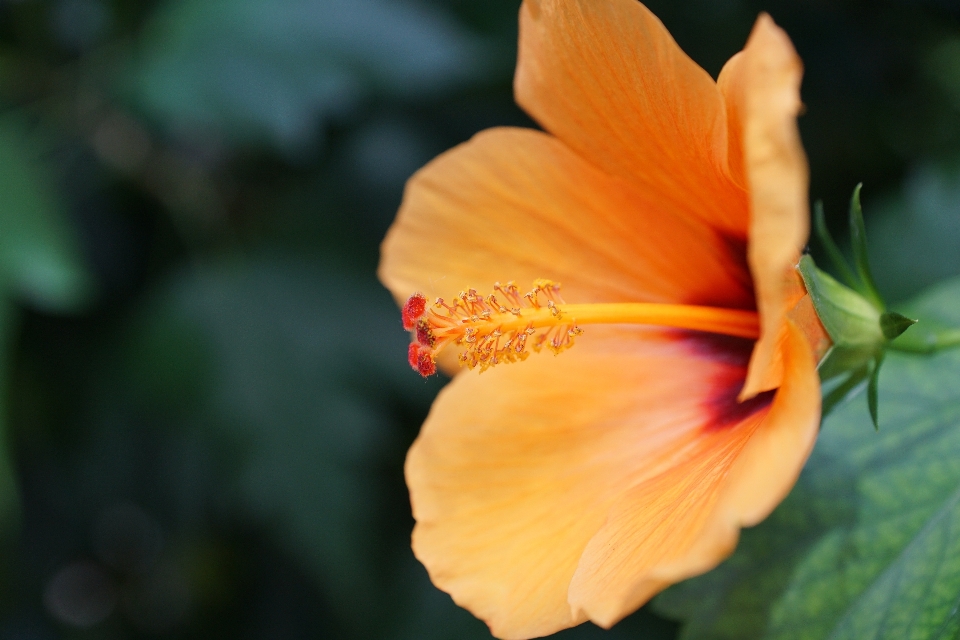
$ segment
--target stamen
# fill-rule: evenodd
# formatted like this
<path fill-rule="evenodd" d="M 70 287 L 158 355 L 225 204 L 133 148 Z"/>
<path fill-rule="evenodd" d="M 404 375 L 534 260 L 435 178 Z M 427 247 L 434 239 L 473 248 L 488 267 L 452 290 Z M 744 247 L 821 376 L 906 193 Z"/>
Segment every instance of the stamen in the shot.
<path fill-rule="evenodd" d="M 636 324 L 688 329 L 753 339 L 759 337 L 759 321 L 756 312 L 731 309 L 672 304 L 640 303 L 566 304 L 560 295 L 560 284 L 539 278 L 528 293 L 521 294 L 514 282 L 495 283 L 493 288 L 500 298 L 493 294 L 482 297 L 473 288 L 460 292 L 449 305 L 440 297 L 428 309 L 423 294 L 415 293 L 403 307 L 403 326 L 415 333 L 416 341 L 410 345 L 408 356 L 411 367 L 426 377 L 435 372 L 436 354 L 450 343 L 460 347 L 459 362 L 472 369 L 479 366 L 481 372 L 496 364 L 526 360 L 529 346 L 535 353 L 547 348 L 557 354 L 573 346 L 574 339 L 583 333 L 582 324 Z"/>

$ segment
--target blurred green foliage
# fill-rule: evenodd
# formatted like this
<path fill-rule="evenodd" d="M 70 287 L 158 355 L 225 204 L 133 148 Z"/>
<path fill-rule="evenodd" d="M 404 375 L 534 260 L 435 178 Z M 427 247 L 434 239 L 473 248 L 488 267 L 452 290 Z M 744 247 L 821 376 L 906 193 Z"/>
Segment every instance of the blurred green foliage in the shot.
<path fill-rule="evenodd" d="M 393 100 L 417 99 L 475 79 L 491 62 L 480 40 L 441 11 L 426 5 L 375 0 L 183 0 L 165 5 L 154 14 L 143 28 L 131 77 L 137 102 L 166 126 L 196 131 L 211 127 L 229 136 L 233 142 L 266 142 L 287 153 L 307 150 L 320 140 L 328 121 L 356 109 L 361 98 L 378 94 Z"/>
<path fill-rule="evenodd" d="M 9 296 L 23 296 L 34 306 L 49 310 L 70 309 L 82 304 L 90 295 L 90 284 L 85 267 L 81 262 L 77 240 L 64 217 L 63 205 L 50 169 L 44 161 L 45 143 L 40 132 L 18 119 L 17 115 L 11 114 L 0 122 L 0 197 L 0 261 L 2 272 L 2 290 Z"/>
<path fill-rule="evenodd" d="M 0 638 L 382 638 L 440 640 L 490 637 L 484 626 L 433 587 L 409 550 L 410 514 L 402 473 L 403 457 L 442 382 L 421 380 L 405 366 L 405 340 L 394 303 L 374 279 L 379 244 L 395 212 L 407 177 L 430 158 L 491 125 L 534 126 L 511 100 L 518 0 L 0 0 L 0 544 Z M 894 300 L 960 270 L 956 157 L 960 151 L 960 8 L 948 1 L 809 2 L 724 0 L 649 3 L 688 53 L 714 75 L 745 40 L 758 11 L 767 10 L 789 32 L 806 64 L 802 131 L 812 167 L 813 194 L 839 215 L 860 180 L 880 289 Z M 732 562 L 742 581 L 705 596 L 686 633 L 715 622 L 731 637 L 759 637 L 773 599 L 824 532 L 853 526 L 864 497 L 852 489 L 853 466 L 821 468 L 766 528 L 745 533 L 745 541 L 774 538 L 765 572 Z M 645 609 L 606 632 L 588 625 L 559 634 L 559 638 L 674 638 L 678 625 Z M 838 413 L 816 455 L 827 461 L 848 427 Z M 847 493 L 817 492 L 836 479 Z M 688 608 L 661 609 L 688 619 Z M 830 224 L 842 235 L 842 215 Z"/>
<path fill-rule="evenodd" d="M 936 164 L 929 162 L 919 164 L 907 175 L 900 189 L 887 195 L 878 202 L 874 214 L 874 223 L 870 230 L 871 260 L 887 298 L 902 300 L 909 297 L 921 287 L 928 286 L 941 279 L 960 272 L 960 253 L 957 249 L 957 240 L 960 236 L 960 167 L 954 159 L 948 159 Z"/>

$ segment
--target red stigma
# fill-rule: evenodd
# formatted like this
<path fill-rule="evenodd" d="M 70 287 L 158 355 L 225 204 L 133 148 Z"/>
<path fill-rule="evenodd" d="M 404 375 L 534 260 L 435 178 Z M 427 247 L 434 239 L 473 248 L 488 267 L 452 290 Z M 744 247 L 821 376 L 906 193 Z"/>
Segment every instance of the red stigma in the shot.
<path fill-rule="evenodd" d="M 409 345 L 408 352 L 408 361 L 411 367 L 421 375 L 426 378 L 436 373 L 436 367 L 431 352 L 423 347 L 419 344 L 415 342 Z"/>
<path fill-rule="evenodd" d="M 417 342 L 411 342 L 408 348 L 408 362 L 413 369 L 419 371 L 418 364 L 419 355 L 421 347 Z"/>
<path fill-rule="evenodd" d="M 424 314 L 426 306 L 426 299 L 424 295 L 418 292 L 411 295 L 402 308 L 402 318 L 404 329 L 409 331 L 415 327 L 418 319 Z"/>
<path fill-rule="evenodd" d="M 431 353 L 428 351 L 424 350 L 420 352 L 418 363 L 418 372 L 425 378 L 430 376 L 436 373 L 436 366 Z"/>

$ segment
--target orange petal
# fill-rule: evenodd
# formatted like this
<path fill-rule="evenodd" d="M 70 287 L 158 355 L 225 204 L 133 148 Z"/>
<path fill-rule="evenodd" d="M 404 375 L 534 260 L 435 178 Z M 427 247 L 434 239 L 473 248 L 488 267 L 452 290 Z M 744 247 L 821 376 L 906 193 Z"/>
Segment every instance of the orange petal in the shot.
<path fill-rule="evenodd" d="M 688 206 L 686 210 L 736 238 L 747 237 L 748 207 L 741 179 L 731 175 L 728 160 L 727 118 L 723 102 L 714 80 L 680 49 L 660 21 L 637 0 L 525 0 L 520 12 L 519 60 L 514 81 L 517 102 L 545 128 L 595 165 L 636 185 L 655 189 Z"/>
<path fill-rule="evenodd" d="M 497 281 L 516 280 L 520 287 L 529 287 L 537 277 L 561 282 L 567 302 L 673 302 L 753 309 L 752 287 L 741 247 L 731 242 L 705 223 L 677 211 L 675 204 L 655 191 L 641 192 L 593 167 L 554 138 L 539 131 L 505 128 L 489 130 L 432 161 L 409 181 L 397 219 L 383 243 L 379 277 L 401 302 L 417 290 L 432 297 L 450 297 L 471 286 L 484 293 Z"/>
<path fill-rule="evenodd" d="M 738 438 L 727 450 L 742 448 L 747 428 L 736 424 L 770 409 L 767 398 L 743 406 L 734 400 L 743 380 L 752 343 L 744 340 L 648 329 L 595 326 L 578 339 L 578 345 L 556 358 L 545 353 L 533 355 L 522 364 L 497 367 L 481 375 L 460 375 L 441 393 L 407 459 L 406 474 L 417 525 L 413 537 L 414 552 L 427 567 L 434 583 L 486 622 L 499 638 L 526 638 L 548 634 L 583 621 L 584 615 L 571 612 L 567 589 L 589 541 L 601 529 L 611 509 L 630 486 L 656 486 L 662 496 L 676 497 L 679 492 L 717 492 L 709 478 L 722 474 L 731 464 L 714 471 L 706 466 L 718 447 L 702 443 L 728 443 L 730 432 Z M 676 541 L 664 539 L 663 552 L 670 556 Z M 676 469 L 690 469 L 690 475 L 675 474 Z M 659 514 L 648 511 L 643 517 L 656 518 Z M 708 512 L 694 517 L 708 519 Z"/>
<path fill-rule="evenodd" d="M 805 462 L 813 448 L 820 425 L 821 394 L 815 359 L 811 351 L 811 338 L 806 329 L 788 319 L 786 326 L 787 338 L 784 351 L 785 376 L 768 418 L 754 433 L 730 470 L 723 496 L 718 507 L 718 520 L 727 522 L 731 526 L 752 526 L 763 520 L 786 496 L 795 483 Z"/>
<path fill-rule="evenodd" d="M 718 82 L 734 121 L 738 121 L 742 136 L 741 154 L 750 194 L 750 222 L 748 258 L 755 285 L 762 330 L 742 396 L 749 397 L 760 391 L 777 387 L 783 374 L 776 361 L 778 345 L 783 339 L 786 314 L 795 302 L 789 294 L 795 264 L 808 237 L 808 169 L 797 126 L 796 119 L 802 107 L 799 95 L 803 66 L 787 35 L 765 14 L 760 15 L 744 50 L 725 65 Z M 732 164 L 736 164 L 737 149 L 731 149 Z"/>
<path fill-rule="evenodd" d="M 819 424 L 819 383 L 808 343 L 802 331 L 790 322 L 785 343 L 785 379 L 768 412 L 758 412 L 723 429 L 704 432 L 689 455 L 655 477 L 633 486 L 614 506 L 605 525 L 587 545 L 570 587 L 570 601 L 575 611 L 608 628 L 668 585 L 712 568 L 733 551 L 741 526 L 757 524 L 782 500 L 793 485 L 813 445 Z"/>
<path fill-rule="evenodd" d="M 788 314 L 788 319 L 798 326 L 805 336 L 813 356 L 815 362 L 819 363 L 827 353 L 832 343 L 828 333 L 819 318 L 810 296 L 805 294 L 797 301 Z"/>

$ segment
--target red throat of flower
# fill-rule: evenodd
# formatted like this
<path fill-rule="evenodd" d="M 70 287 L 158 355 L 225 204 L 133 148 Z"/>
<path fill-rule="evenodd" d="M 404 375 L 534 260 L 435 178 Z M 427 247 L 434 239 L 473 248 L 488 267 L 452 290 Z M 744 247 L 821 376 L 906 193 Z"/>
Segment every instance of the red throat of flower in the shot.
<path fill-rule="evenodd" d="M 759 336 L 759 322 L 756 312 L 731 309 L 650 303 L 568 304 L 560 296 L 560 284 L 540 278 L 529 292 L 522 294 L 513 282 L 493 284 L 494 292 L 484 297 L 472 289 L 461 292 L 449 303 L 440 297 L 429 307 L 422 292 L 413 294 L 402 307 L 403 327 L 413 333 L 414 339 L 409 348 L 408 360 L 412 368 L 425 377 L 436 372 L 436 355 L 446 346 L 452 344 L 460 349 L 459 363 L 470 368 L 479 367 L 481 372 L 497 364 L 522 361 L 532 352 L 538 352 L 546 347 L 556 355 L 572 346 L 576 337 L 583 333 L 582 324 L 639 324 L 688 329 L 754 339 Z"/>

